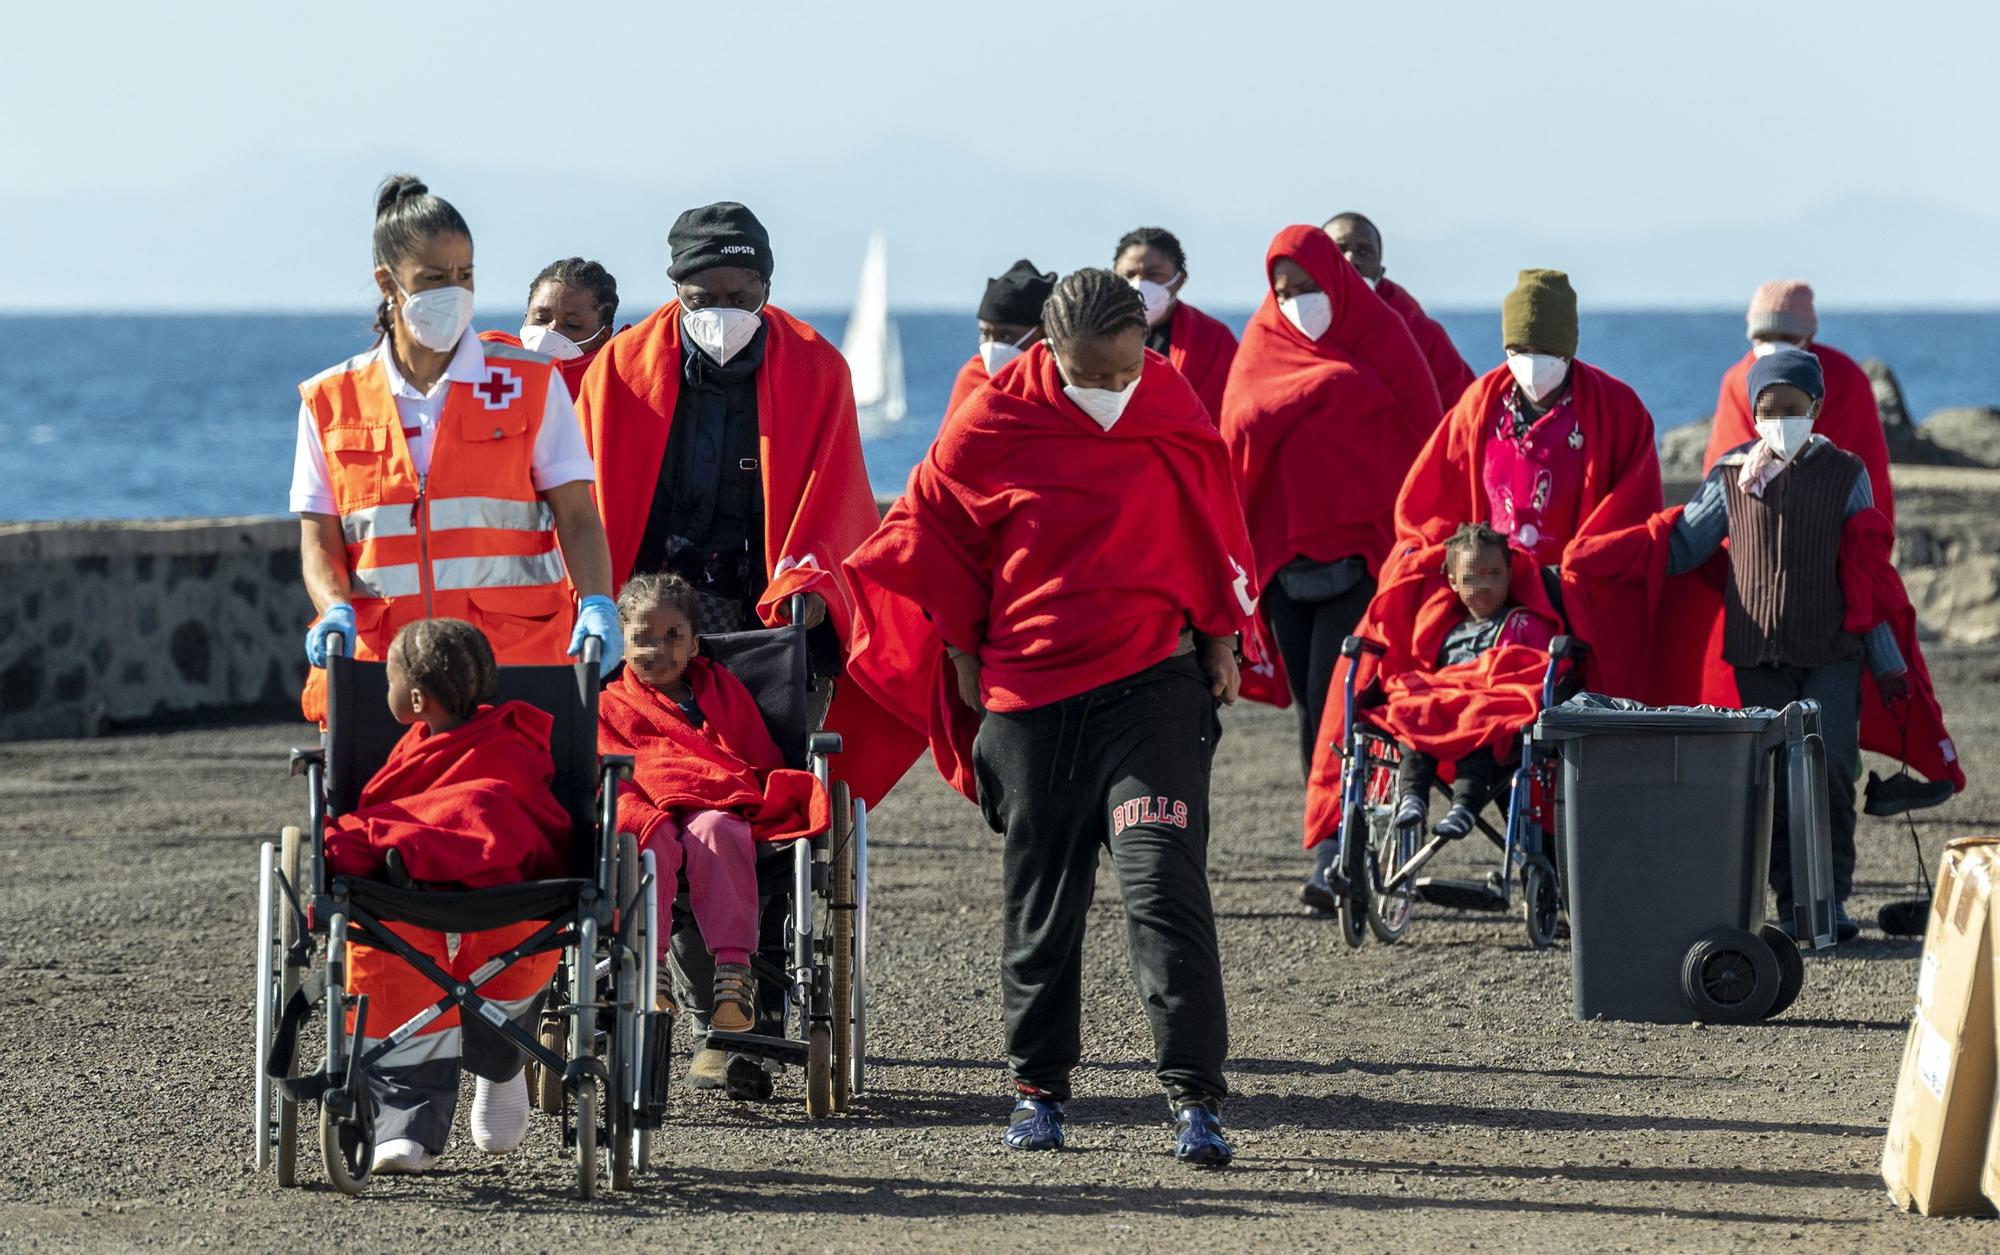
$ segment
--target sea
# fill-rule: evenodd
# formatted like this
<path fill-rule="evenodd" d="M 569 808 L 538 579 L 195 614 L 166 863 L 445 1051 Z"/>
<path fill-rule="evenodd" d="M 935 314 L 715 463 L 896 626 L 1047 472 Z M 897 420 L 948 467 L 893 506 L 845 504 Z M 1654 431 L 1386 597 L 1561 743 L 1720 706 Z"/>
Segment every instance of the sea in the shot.
<path fill-rule="evenodd" d="M 0 358 L 0 521 L 278 514 L 285 512 L 296 434 L 299 381 L 369 345 L 369 310 L 352 314 L 0 315 L 0 337 L 17 347 Z M 1579 356 L 1623 378 L 1638 391 L 1662 431 L 1711 414 L 1720 376 L 1746 349 L 1742 312 L 1589 312 L 1582 317 Z M 1882 358 L 1897 372 L 1913 415 L 1955 406 L 2000 405 L 2000 310 L 1823 314 L 1819 338 L 1861 359 Z M 935 435 L 955 373 L 976 348 L 975 320 L 963 314 L 912 311 L 895 314 L 904 354 L 909 412 L 903 422 L 864 433 L 864 451 L 877 493 L 897 493 Z M 1497 311 L 1434 311 L 1476 371 L 1501 360 Z M 846 319 L 845 311 L 795 311 L 837 343 Z M 1249 311 L 1209 310 L 1240 331 Z"/>

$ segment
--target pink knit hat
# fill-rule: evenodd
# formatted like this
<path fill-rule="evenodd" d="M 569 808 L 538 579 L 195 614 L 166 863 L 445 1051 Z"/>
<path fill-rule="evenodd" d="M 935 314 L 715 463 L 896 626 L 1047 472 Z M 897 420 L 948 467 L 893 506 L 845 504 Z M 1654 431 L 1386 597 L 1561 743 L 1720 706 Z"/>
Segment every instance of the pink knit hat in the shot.
<path fill-rule="evenodd" d="M 1804 281 L 1767 281 L 1757 289 L 1750 303 L 1747 319 L 1749 339 L 1773 335 L 1800 337 L 1809 341 L 1816 335 L 1817 324 L 1812 287 Z"/>

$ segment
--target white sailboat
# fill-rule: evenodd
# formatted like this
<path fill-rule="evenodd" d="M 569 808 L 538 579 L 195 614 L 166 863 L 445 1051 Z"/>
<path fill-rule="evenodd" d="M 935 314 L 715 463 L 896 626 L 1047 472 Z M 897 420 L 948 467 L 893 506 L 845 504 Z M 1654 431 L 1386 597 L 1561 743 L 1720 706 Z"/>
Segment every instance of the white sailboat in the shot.
<path fill-rule="evenodd" d="M 864 430 L 897 423 L 906 416 L 905 378 L 900 341 L 895 321 L 889 312 L 886 238 L 879 230 L 869 239 L 856 300 L 844 333 L 841 350 L 849 365 L 856 398 L 859 420 Z"/>

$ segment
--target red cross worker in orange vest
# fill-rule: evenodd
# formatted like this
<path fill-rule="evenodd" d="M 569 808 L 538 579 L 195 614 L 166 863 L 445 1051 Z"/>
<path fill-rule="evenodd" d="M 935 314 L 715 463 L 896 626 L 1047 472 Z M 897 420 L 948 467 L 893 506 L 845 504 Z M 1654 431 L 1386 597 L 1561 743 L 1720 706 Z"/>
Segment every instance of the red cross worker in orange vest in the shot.
<path fill-rule="evenodd" d="M 590 491 L 595 471 L 569 394 L 551 358 L 513 346 L 483 343 L 471 330 L 473 241 L 463 216 L 414 177 L 398 175 L 378 191 L 373 241 L 380 338 L 372 348 L 304 382 L 290 506 L 300 516 L 303 576 L 318 615 L 306 638 L 312 670 L 301 702 L 308 719 L 325 717 L 325 658 L 335 635 L 357 659 L 382 659 L 399 629 L 420 619 L 467 620 L 484 634 L 499 665 L 560 664 L 598 636 L 607 673 L 622 656 L 605 534 Z M 527 1130 L 528 1106 L 520 1052 L 479 1023 L 461 1025 L 453 1012 L 407 1038 L 384 1057 L 374 1083 L 379 1101 L 375 1171 L 419 1171 L 440 1155 L 451 1127 L 460 1061 L 478 1077 L 471 1122 L 476 1145 L 494 1154 L 514 1150 Z M 436 991 L 390 952 L 352 946 L 349 985 L 370 995 L 369 1031 L 387 1034 L 436 999 Z M 390 925 L 451 970 L 467 976 L 539 928 L 532 922 L 453 937 Z M 480 986 L 483 996 L 530 1026 L 557 956 L 549 954 L 515 964 Z"/>

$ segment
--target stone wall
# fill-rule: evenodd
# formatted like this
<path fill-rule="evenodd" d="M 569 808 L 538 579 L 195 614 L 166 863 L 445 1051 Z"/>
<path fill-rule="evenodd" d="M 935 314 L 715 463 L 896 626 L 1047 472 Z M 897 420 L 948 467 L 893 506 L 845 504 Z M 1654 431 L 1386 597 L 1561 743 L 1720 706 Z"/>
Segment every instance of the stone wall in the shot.
<path fill-rule="evenodd" d="M 258 708 L 294 710 L 304 671 L 302 635 L 313 614 L 300 578 L 297 523 L 292 517 L 62 523 L 0 524 L 0 739 L 93 734 L 113 727 L 218 711 Z"/>

